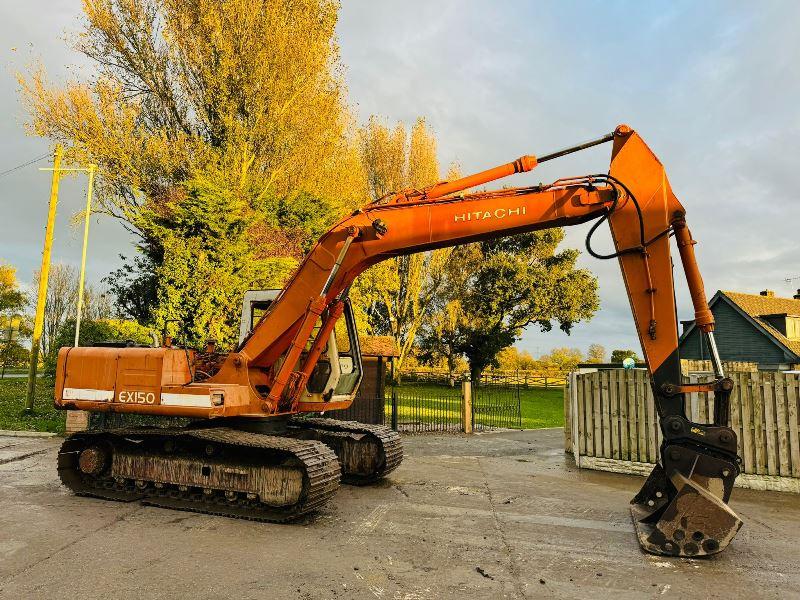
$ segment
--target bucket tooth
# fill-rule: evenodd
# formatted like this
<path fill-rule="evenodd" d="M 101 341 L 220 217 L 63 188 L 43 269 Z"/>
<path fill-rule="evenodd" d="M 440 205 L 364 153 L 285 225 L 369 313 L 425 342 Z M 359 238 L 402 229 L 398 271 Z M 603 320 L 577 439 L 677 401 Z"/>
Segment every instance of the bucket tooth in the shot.
<path fill-rule="evenodd" d="M 709 556 L 724 550 L 742 526 L 742 521 L 725 502 L 702 486 L 679 473 L 674 473 L 671 479 L 667 478 L 662 465 L 656 465 L 641 490 L 631 502 L 631 514 L 638 539 L 642 549 L 651 554 L 685 557 Z"/>

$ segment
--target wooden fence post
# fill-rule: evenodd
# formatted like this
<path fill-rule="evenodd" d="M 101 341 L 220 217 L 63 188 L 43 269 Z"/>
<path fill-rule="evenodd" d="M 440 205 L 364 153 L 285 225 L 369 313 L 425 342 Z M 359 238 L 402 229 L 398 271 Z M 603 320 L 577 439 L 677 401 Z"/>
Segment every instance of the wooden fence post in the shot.
<path fill-rule="evenodd" d="M 572 416 L 570 398 L 570 388 L 571 374 L 570 374 L 564 387 L 563 399 L 564 421 L 565 452 L 570 453 L 572 452 Z"/>
<path fill-rule="evenodd" d="M 463 432 L 468 434 L 473 432 L 472 411 L 472 392 L 471 381 L 465 378 L 462 382 L 462 428 Z"/>
<path fill-rule="evenodd" d="M 572 451 L 576 466 L 579 468 L 581 467 L 581 460 L 580 445 L 581 435 L 579 425 L 583 416 L 578 404 L 578 373 L 575 370 L 568 375 L 569 379 L 570 408 L 571 416 L 571 431 Z"/>
<path fill-rule="evenodd" d="M 393 387 L 391 394 L 391 429 L 397 432 L 398 428 L 398 415 L 397 396 L 396 391 Z"/>

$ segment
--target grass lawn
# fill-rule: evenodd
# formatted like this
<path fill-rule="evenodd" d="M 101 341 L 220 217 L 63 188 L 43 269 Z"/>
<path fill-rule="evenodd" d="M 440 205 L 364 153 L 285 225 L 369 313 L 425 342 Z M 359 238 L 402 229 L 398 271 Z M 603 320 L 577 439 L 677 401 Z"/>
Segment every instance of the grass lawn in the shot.
<path fill-rule="evenodd" d="M 454 388 L 421 382 L 403 383 L 396 391 L 398 402 L 398 423 L 418 421 L 422 422 L 445 421 L 459 424 L 461 416 L 460 385 Z M 522 419 L 522 429 L 536 429 L 564 426 L 563 398 L 563 388 L 520 388 L 520 400 Z M 501 396 L 504 402 L 508 399 L 507 392 L 493 390 L 491 394 Z M 386 415 L 391 414 L 390 396 L 387 400 Z"/>
<path fill-rule="evenodd" d="M 28 369 L 26 368 L 12 368 L 10 367 L 5 369 L 5 374 L 6 376 L 11 375 L 27 375 L 28 373 Z"/>
<path fill-rule="evenodd" d="M 522 425 L 524 429 L 537 429 L 564 426 L 564 388 L 534 388 L 526 389 L 522 388 L 520 392 L 520 399 L 522 418 Z"/>
<path fill-rule="evenodd" d="M 63 433 L 65 428 L 65 411 L 57 411 L 53 406 L 53 389 L 51 380 L 46 378 L 37 379 L 36 394 L 33 415 L 24 415 L 25 401 L 27 389 L 27 378 L 0 379 L 0 430 L 14 430 L 37 431 Z"/>
<path fill-rule="evenodd" d="M 53 389 L 50 379 L 39 377 L 33 416 L 24 415 L 24 402 L 27 386 L 27 378 L 0 379 L 0 429 L 11 430 L 45 431 L 63 433 L 65 424 L 65 412 L 53 409 Z M 414 383 L 402 384 L 397 390 L 399 422 L 448 422 L 459 423 L 461 418 L 460 386 L 453 388 L 426 383 Z M 563 388 L 521 388 L 520 396 L 523 429 L 536 429 L 552 427 L 564 427 Z M 391 414 L 391 399 L 387 397 L 386 415 Z M 509 397 L 502 391 L 503 403 Z"/>

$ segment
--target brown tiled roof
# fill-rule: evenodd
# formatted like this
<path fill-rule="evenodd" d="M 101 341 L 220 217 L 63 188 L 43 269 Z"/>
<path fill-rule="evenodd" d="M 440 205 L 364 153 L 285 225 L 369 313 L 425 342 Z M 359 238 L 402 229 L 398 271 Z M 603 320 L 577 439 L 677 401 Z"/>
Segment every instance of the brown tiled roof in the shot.
<path fill-rule="evenodd" d="M 765 315 L 785 314 L 789 315 L 800 316 L 800 300 L 773 296 L 766 296 L 728 291 L 721 291 L 725 296 L 762 326 L 776 339 L 796 354 L 800 356 L 800 340 L 791 340 L 785 336 L 772 326 L 765 319 L 759 318 Z"/>
<path fill-rule="evenodd" d="M 399 352 L 393 336 L 362 336 L 359 340 L 362 355 L 367 356 L 399 357 Z"/>

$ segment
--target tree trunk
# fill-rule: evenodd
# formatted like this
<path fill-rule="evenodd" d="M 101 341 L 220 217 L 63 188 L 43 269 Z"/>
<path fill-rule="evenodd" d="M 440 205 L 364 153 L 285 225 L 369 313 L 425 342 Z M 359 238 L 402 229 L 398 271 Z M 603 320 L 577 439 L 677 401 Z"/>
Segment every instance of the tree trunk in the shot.
<path fill-rule="evenodd" d="M 474 387 L 480 385 L 480 382 L 483 369 L 476 365 L 470 364 L 470 378 Z"/>

